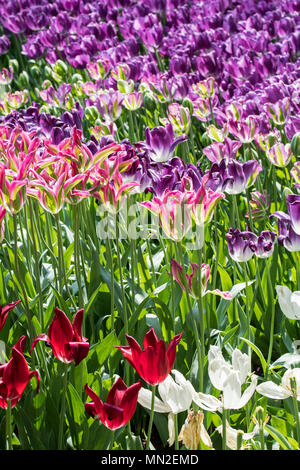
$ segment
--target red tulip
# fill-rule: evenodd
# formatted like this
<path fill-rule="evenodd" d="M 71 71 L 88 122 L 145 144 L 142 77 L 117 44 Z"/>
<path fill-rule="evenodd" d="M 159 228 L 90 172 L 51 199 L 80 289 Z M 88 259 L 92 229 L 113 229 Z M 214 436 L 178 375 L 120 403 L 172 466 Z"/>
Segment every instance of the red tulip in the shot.
<path fill-rule="evenodd" d="M 173 367 L 176 354 L 176 347 L 181 339 L 182 333 L 174 337 L 168 345 L 167 350 L 163 340 L 158 340 L 155 332 L 152 327 L 145 336 L 144 341 L 144 350 L 142 350 L 137 342 L 133 337 L 126 335 L 129 346 L 123 346 L 117 347 L 123 354 L 123 355 L 136 370 L 141 377 L 150 385 L 156 385 L 164 381 Z"/>
<path fill-rule="evenodd" d="M 37 392 L 39 391 L 40 381 L 38 371 L 29 371 L 28 365 L 24 357 L 23 353 L 26 341 L 26 337 L 22 336 L 12 349 L 11 358 L 8 363 L 0 365 L 0 407 L 6 409 L 7 407 L 7 400 L 11 400 L 11 407 L 15 406 L 21 398 L 26 386 L 33 376 L 35 376 L 37 381 Z"/>
<path fill-rule="evenodd" d="M 8 313 L 20 302 L 21 302 L 20 300 L 16 301 L 16 302 L 8 304 L 5 306 L 0 306 L 0 332 L 4 326 Z"/>
<path fill-rule="evenodd" d="M 31 352 L 39 340 L 45 341 L 51 345 L 52 351 L 56 358 L 65 363 L 69 363 L 74 361 L 76 366 L 88 355 L 89 349 L 89 344 L 87 338 L 82 337 L 81 329 L 82 330 L 83 315 L 84 311 L 83 309 L 78 310 L 75 316 L 72 325 L 63 311 L 58 308 L 55 308 L 55 314 L 48 331 L 48 335 L 44 334 L 41 334 L 35 338 L 32 344 Z"/>
<path fill-rule="evenodd" d="M 107 398 L 106 403 L 103 403 L 93 390 L 86 383 L 85 387 L 85 391 L 93 401 L 93 402 L 85 404 L 85 409 L 88 415 L 93 417 L 97 416 L 104 425 L 110 429 L 113 430 L 117 429 L 125 425 L 130 421 L 136 409 L 138 394 L 142 386 L 140 381 L 128 387 L 121 378 L 118 378 L 109 391 Z"/>

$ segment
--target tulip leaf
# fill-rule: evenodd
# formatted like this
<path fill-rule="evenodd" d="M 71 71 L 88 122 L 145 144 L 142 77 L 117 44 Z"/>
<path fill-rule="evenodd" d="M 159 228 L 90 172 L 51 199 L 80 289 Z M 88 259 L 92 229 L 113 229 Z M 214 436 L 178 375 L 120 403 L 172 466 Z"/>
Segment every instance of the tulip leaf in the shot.
<path fill-rule="evenodd" d="M 104 339 L 96 344 L 90 348 L 90 352 L 87 361 L 88 372 L 94 371 L 100 369 L 110 354 L 114 349 L 115 346 L 119 345 L 119 341 L 114 331 L 107 335 Z"/>
<path fill-rule="evenodd" d="M 295 450 L 295 445 L 294 445 L 290 442 L 288 440 L 285 436 L 283 436 L 281 432 L 272 426 L 267 424 L 265 426 L 265 430 L 279 443 L 280 447 L 284 450 Z M 296 450 L 298 447 L 297 445 Z"/>

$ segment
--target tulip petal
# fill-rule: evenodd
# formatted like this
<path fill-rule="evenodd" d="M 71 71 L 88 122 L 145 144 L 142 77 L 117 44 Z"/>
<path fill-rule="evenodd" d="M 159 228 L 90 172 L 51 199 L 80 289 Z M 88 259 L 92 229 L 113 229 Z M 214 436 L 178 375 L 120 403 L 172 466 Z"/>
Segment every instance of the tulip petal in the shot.
<path fill-rule="evenodd" d="M 256 391 L 262 395 L 263 395 L 269 398 L 277 400 L 285 399 L 291 396 L 292 394 L 293 393 L 280 385 L 278 385 L 271 381 L 268 381 L 261 384 L 256 387 Z"/>
<path fill-rule="evenodd" d="M 138 395 L 138 403 L 142 405 L 144 407 L 150 410 L 151 410 L 152 397 L 152 393 L 149 389 L 141 388 Z M 162 402 L 159 398 L 155 397 L 154 402 L 154 411 L 160 413 L 169 413 L 171 410 L 167 403 Z"/>

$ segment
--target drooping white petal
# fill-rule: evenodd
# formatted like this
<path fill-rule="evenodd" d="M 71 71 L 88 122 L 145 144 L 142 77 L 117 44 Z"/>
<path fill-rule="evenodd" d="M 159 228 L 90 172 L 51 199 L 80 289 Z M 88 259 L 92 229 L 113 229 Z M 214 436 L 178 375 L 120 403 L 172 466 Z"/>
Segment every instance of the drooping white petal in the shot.
<path fill-rule="evenodd" d="M 140 404 L 146 408 L 151 410 L 152 394 L 153 393 L 149 390 L 144 388 L 141 388 L 138 395 L 138 401 Z M 155 397 L 154 406 L 154 410 L 155 412 L 164 413 L 170 412 L 171 410 L 167 403 L 163 403 L 159 398 Z"/>
<path fill-rule="evenodd" d="M 232 450 L 237 450 L 237 443 L 238 431 L 240 430 L 237 430 L 231 427 L 227 421 L 226 422 L 226 445 Z M 242 438 L 243 442 L 251 439 L 257 434 L 259 430 L 256 426 L 251 433 L 243 433 Z M 216 429 L 222 436 L 223 433 L 223 425 L 219 425 Z"/>
<path fill-rule="evenodd" d="M 193 401 L 201 408 L 208 411 L 214 412 L 223 408 L 222 402 L 215 397 L 209 394 L 205 394 L 200 392 L 195 394 L 193 397 Z"/>
<path fill-rule="evenodd" d="M 278 400 L 287 398 L 291 396 L 291 393 L 292 392 L 280 385 L 278 385 L 271 381 L 268 381 L 261 384 L 256 387 L 256 391 L 262 395 L 266 396 L 272 399 L 276 399 Z"/>
<path fill-rule="evenodd" d="M 246 404 L 250 400 L 256 389 L 257 383 L 257 376 L 254 375 L 250 384 L 247 388 L 242 395 L 242 396 L 239 403 L 238 404 L 236 409 L 238 409 L 243 408 Z"/>

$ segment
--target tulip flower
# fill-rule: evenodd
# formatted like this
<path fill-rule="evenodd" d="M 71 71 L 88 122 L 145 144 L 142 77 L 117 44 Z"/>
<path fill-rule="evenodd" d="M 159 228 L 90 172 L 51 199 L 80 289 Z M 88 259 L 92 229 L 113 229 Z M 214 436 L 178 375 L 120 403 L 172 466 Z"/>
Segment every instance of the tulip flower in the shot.
<path fill-rule="evenodd" d="M 199 278 L 199 266 L 195 263 L 190 263 L 192 270 L 192 274 L 186 274 L 186 279 L 188 287 L 188 292 L 193 298 L 197 299 L 204 296 L 209 293 L 215 294 L 220 296 L 228 300 L 232 300 L 232 295 L 228 292 L 223 292 L 218 289 L 211 291 L 206 289 L 208 281 L 210 277 L 210 268 L 208 264 L 201 264 L 200 281 Z M 172 270 L 172 274 L 175 279 L 182 289 L 185 291 L 185 287 L 183 267 L 176 261 L 172 259 L 171 262 Z"/>
<path fill-rule="evenodd" d="M 0 365 L 0 408 L 7 409 L 7 400 L 11 400 L 11 407 L 14 407 L 20 400 L 27 385 L 33 376 L 35 376 L 37 383 L 37 393 L 39 390 L 40 382 L 38 370 L 30 371 L 27 363 L 23 354 L 26 342 L 26 337 L 22 336 L 12 349 L 11 358 L 8 363 Z"/>
<path fill-rule="evenodd" d="M 289 194 L 286 199 L 287 199 L 287 207 L 289 215 L 291 220 L 291 224 L 293 229 L 297 235 L 300 235 L 300 195 L 293 194 Z"/>
<path fill-rule="evenodd" d="M 190 114 L 188 108 L 181 105 L 177 103 L 171 103 L 168 107 L 168 119 L 172 126 L 174 131 L 179 135 L 183 133 L 188 134 L 191 125 L 191 121 Z"/>
<path fill-rule="evenodd" d="M 189 204 L 191 204 L 191 212 L 192 216 L 195 221 L 196 225 L 202 226 L 211 221 L 213 216 L 214 210 L 218 201 L 225 198 L 225 196 L 223 193 L 215 192 L 208 188 L 207 190 L 205 187 L 205 182 L 202 182 L 202 184 L 198 191 L 189 199 Z"/>
<path fill-rule="evenodd" d="M 89 349 L 89 344 L 87 338 L 83 337 L 81 332 L 82 328 L 83 316 L 84 310 L 82 309 L 78 310 L 74 317 L 72 325 L 63 311 L 56 307 L 53 319 L 48 330 L 48 335 L 43 333 L 37 336 L 32 343 L 31 352 L 39 341 L 44 341 L 49 344 L 55 357 L 65 363 L 69 363 L 73 361 L 77 365 L 88 355 Z"/>
<path fill-rule="evenodd" d="M 213 445 L 203 423 L 204 419 L 204 414 L 200 409 L 198 412 L 192 411 L 189 412 L 184 424 L 181 429 L 178 437 L 178 441 L 181 441 L 186 448 L 190 450 L 199 450 L 199 445 L 202 441 L 204 445 L 209 448 L 213 448 Z"/>
<path fill-rule="evenodd" d="M 290 102 L 288 98 L 284 98 L 283 100 L 280 100 L 275 103 L 266 103 L 265 106 L 265 110 L 268 115 L 273 121 L 275 124 L 280 125 L 284 125 L 290 113 Z"/>
<path fill-rule="evenodd" d="M 130 420 L 134 414 L 136 409 L 139 392 L 142 386 L 141 380 L 129 387 L 127 387 L 123 380 L 119 377 L 109 391 L 106 402 L 104 404 L 93 390 L 86 383 L 85 387 L 85 391 L 93 401 L 85 404 L 85 409 L 88 415 L 92 417 L 98 417 L 105 426 L 111 430 L 114 430 L 126 425 Z"/>
<path fill-rule="evenodd" d="M 217 346 L 211 346 L 208 355 L 208 372 L 210 380 L 215 388 L 221 391 L 223 395 L 222 400 L 222 405 L 223 409 L 238 409 L 243 408 L 250 399 L 255 391 L 257 383 L 257 376 L 252 376 L 250 384 L 242 394 L 242 386 L 246 381 L 247 377 L 251 372 L 250 368 L 249 355 L 241 353 L 239 349 L 234 349 L 232 353 L 232 364 L 226 362 L 222 354 L 221 349 Z M 198 394 L 199 399 L 206 403 L 205 394 Z"/>
<path fill-rule="evenodd" d="M 290 252 L 295 252 L 300 251 L 300 235 L 296 234 L 292 227 L 291 220 L 290 216 L 281 211 L 277 211 L 270 215 L 278 218 L 278 242 L 283 246 Z"/>
<path fill-rule="evenodd" d="M 145 131 L 146 143 L 143 148 L 148 151 L 150 157 L 153 161 L 160 162 L 166 162 L 172 157 L 176 147 L 180 143 L 187 140 L 187 137 L 184 133 L 175 139 L 172 124 L 168 123 L 165 128 L 161 126 L 151 129 L 151 130 L 147 127 Z"/>
<path fill-rule="evenodd" d="M 260 394 L 275 400 L 280 400 L 288 398 L 293 397 L 300 401 L 300 368 L 293 368 L 286 371 L 283 376 L 280 385 L 276 384 L 272 381 L 267 381 L 262 383 L 256 387 L 256 391 Z M 295 387 L 293 387 L 291 383 L 294 379 L 295 383 Z"/>
<path fill-rule="evenodd" d="M 294 320 L 300 320 L 300 291 L 296 291 L 292 292 L 287 286 L 276 286 L 276 291 L 278 295 L 278 301 L 281 309 L 284 315 L 288 318 Z"/>
<path fill-rule="evenodd" d="M 266 150 L 266 155 L 269 161 L 276 166 L 282 168 L 287 166 L 292 158 L 291 147 L 290 143 L 284 144 L 280 142 L 281 143 L 277 143 L 271 147 Z"/>
<path fill-rule="evenodd" d="M 175 336 L 170 342 L 167 349 L 164 340 L 158 340 L 154 329 L 152 327 L 146 334 L 144 338 L 144 350 L 142 350 L 140 346 L 134 338 L 128 335 L 125 336 L 130 346 L 117 346 L 116 348 L 120 350 L 127 361 L 134 367 L 141 378 L 151 385 L 157 385 L 165 380 L 173 367 L 176 355 L 176 347 L 180 341 L 182 333 Z"/>
<path fill-rule="evenodd" d="M 17 304 L 21 302 L 21 300 L 18 300 L 14 302 L 6 305 L 7 306 L 0 306 L 0 332 L 4 326 L 8 314 Z"/>
<path fill-rule="evenodd" d="M 150 210 L 154 214 L 158 216 L 159 222 L 165 235 L 169 238 L 175 241 L 181 241 L 190 229 L 192 224 L 190 207 L 191 205 L 189 201 L 195 195 L 191 192 L 172 191 L 166 189 L 161 197 L 155 197 L 150 201 L 146 201 L 139 204 Z"/>
<path fill-rule="evenodd" d="M 5 168 L 3 164 L 0 165 L 0 200 L 3 206 L 10 215 L 18 213 L 22 208 L 26 200 L 27 194 L 27 190 L 28 180 L 24 178 L 23 171 L 21 168 L 16 175 L 16 173 L 11 174 L 11 172 Z"/>
<path fill-rule="evenodd" d="M 234 141 L 228 138 L 224 138 L 224 142 L 214 142 L 210 145 L 204 148 L 203 152 L 212 163 L 220 163 L 224 159 L 230 159 L 235 157 L 237 150 L 241 147 L 242 143 L 237 141 Z"/>
<path fill-rule="evenodd" d="M 218 165 L 217 163 L 213 164 L 211 168 L 206 174 L 208 179 L 206 184 L 206 188 L 210 188 L 215 191 L 223 191 L 229 194 L 239 194 L 243 192 L 254 183 L 258 175 L 262 170 L 262 166 L 255 160 L 250 160 L 246 162 L 240 162 L 232 159 L 223 159 Z"/>
<path fill-rule="evenodd" d="M 125 95 L 123 101 L 123 105 L 127 110 L 134 111 L 138 109 L 142 106 L 143 100 L 143 96 L 141 92 L 137 92 L 135 91 Z"/>
<path fill-rule="evenodd" d="M 243 143 L 249 143 L 253 141 L 257 134 L 258 130 L 257 119 L 253 116 L 248 116 L 244 122 L 232 120 L 228 120 L 228 131 L 236 138 Z"/>
<path fill-rule="evenodd" d="M 158 385 L 158 390 L 161 400 L 155 396 L 154 401 L 154 411 L 160 413 L 168 413 L 168 422 L 169 438 L 168 442 L 170 446 L 174 443 L 175 434 L 174 415 L 189 409 L 196 393 L 191 383 L 187 380 L 184 377 L 179 371 L 173 369 L 172 374 L 174 375 L 175 381 L 170 374 L 166 379 Z M 152 400 L 152 394 L 150 390 L 141 387 L 138 398 L 138 402 L 144 407 L 151 410 Z"/>
<path fill-rule="evenodd" d="M 242 232 L 237 229 L 230 228 L 228 233 L 226 235 L 228 246 L 229 253 L 232 259 L 237 262 L 245 262 L 251 259 L 255 252 L 256 248 L 257 236 L 250 231 L 246 231 Z"/>
<path fill-rule="evenodd" d="M 255 248 L 255 253 L 257 257 L 262 258 L 266 258 L 271 256 L 274 250 L 274 242 L 276 234 L 274 232 L 268 231 L 262 231 L 258 237 L 257 236 L 257 240 Z"/>
<path fill-rule="evenodd" d="M 13 78 L 13 69 L 11 65 L 9 65 L 8 69 L 6 68 L 1 69 L 0 72 L 0 85 L 6 85 L 10 84 Z"/>

